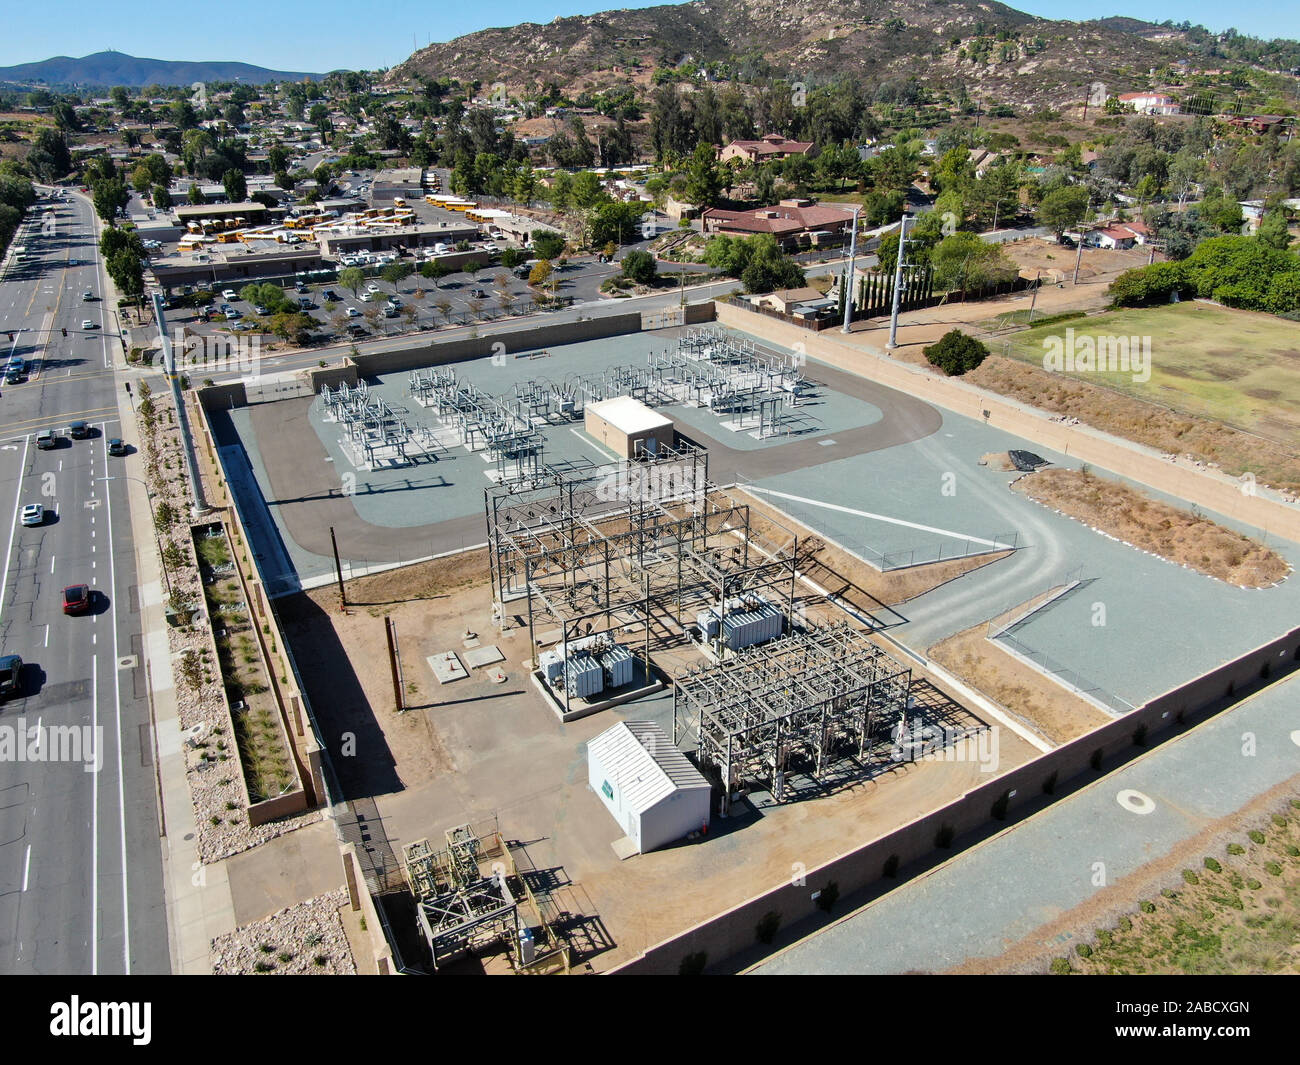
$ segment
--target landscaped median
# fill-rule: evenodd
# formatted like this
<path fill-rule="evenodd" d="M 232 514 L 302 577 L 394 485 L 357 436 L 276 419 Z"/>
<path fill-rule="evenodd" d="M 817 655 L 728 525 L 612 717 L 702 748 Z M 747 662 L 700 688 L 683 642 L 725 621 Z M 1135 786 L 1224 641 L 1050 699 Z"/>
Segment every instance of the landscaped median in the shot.
<path fill-rule="evenodd" d="M 277 663 L 257 628 L 256 605 L 241 568 L 242 532 L 232 534 L 220 517 L 188 522 L 189 492 L 179 433 L 169 393 L 155 394 L 142 381 L 137 408 L 146 479 L 167 584 L 166 609 L 188 783 L 195 812 L 199 856 L 203 862 L 217 861 L 317 819 L 315 794 L 285 726 L 272 673 Z"/>

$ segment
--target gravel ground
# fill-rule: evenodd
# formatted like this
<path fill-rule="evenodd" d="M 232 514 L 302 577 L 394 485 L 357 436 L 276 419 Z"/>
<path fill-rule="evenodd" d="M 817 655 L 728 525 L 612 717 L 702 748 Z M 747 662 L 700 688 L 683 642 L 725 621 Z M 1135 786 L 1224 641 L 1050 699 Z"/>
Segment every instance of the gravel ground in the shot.
<path fill-rule="evenodd" d="M 247 809 L 233 727 L 222 684 L 216 649 L 205 612 L 199 624 L 167 628 L 176 684 L 175 690 L 181 727 L 186 733 L 186 773 L 196 817 L 199 856 L 204 863 L 212 863 L 319 820 L 319 810 L 255 827 L 248 824 Z M 165 500 L 181 515 L 188 513 L 187 483 L 170 394 L 156 391 L 150 396 L 157 411 L 156 428 L 152 433 L 141 418 L 141 438 L 146 453 L 149 484 L 155 493 L 155 513 Z M 185 556 L 186 566 L 168 570 L 172 586 L 190 606 L 204 611 L 205 603 L 189 524 L 182 520 L 161 534 L 165 544 L 174 543 Z M 199 656 L 211 681 L 201 679 L 196 687 L 185 678 L 183 668 L 187 654 Z"/>
<path fill-rule="evenodd" d="M 216 938 L 212 942 L 215 975 L 277 974 L 294 975 L 355 975 L 357 970 L 338 910 L 348 902 L 346 890 L 340 889 L 281 910 L 262 920 Z"/>

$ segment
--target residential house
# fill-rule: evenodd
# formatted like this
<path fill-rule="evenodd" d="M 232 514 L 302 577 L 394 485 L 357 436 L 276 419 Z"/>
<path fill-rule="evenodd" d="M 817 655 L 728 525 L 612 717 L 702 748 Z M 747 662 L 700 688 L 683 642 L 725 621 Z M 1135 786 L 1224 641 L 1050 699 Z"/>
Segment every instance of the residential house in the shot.
<path fill-rule="evenodd" d="M 738 159 L 744 162 L 752 163 L 776 159 L 784 159 L 792 155 L 812 155 L 814 143 L 789 140 L 779 134 L 768 134 L 758 140 L 736 140 L 721 149 L 719 158 L 722 163 L 732 159 Z"/>

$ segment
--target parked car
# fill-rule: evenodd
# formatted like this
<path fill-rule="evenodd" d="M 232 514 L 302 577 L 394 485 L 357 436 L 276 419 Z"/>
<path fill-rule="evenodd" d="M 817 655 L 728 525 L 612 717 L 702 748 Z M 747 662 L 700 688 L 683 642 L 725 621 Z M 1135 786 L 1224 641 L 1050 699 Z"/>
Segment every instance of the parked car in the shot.
<path fill-rule="evenodd" d="M 21 677 L 23 666 L 23 661 L 20 656 L 15 654 L 0 656 L 0 698 L 7 698 L 20 693 L 22 688 Z"/>
<path fill-rule="evenodd" d="M 376 293 L 380 291 L 380 286 L 373 282 L 369 282 L 366 287 L 366 291 L 370 293 Z"/>
<path fill-rule="evenodd" d="M 28 527 L 39 526 L 43 525 L 45 520 L 45 513 L 43 505 L 39 504 L 31 504 L 23 506 L 21 513 L 21 524 Z"/>
<path fill-rule="evenodd" d="M 331 290 L 326 289 L 322 291 L 321 296 L 322 299 L 328 302 L 337 302 L 341 299 Z"/>
<path fill-rule="evenodd" d="M 67 615 L 77 615 L 85 613 L 90 608 L 91 600 L 91 592 L 89 586 L 84 584 L 67 586 L 63 591 L 63 613 Z"/>
<path fill-rule="evenodd" d="M 372 301 L 372 297 L 373 295 L 369 290 L 360 294 L 359 299 L 361 302 L 368 303 Z"/>
<path fill-rule="evenodd" d="M 222 298 L 228 301 L 234 300 L 238 298 L 237 293 L 232 289 L 227 289 L 222 291 Z"/>
<path fill-rule="evenodd" d="M 349 307 L 346 312 L 346 316 L 350 318 L 357 318 L 361 317 L 361 313 L 356 307 Z"/>

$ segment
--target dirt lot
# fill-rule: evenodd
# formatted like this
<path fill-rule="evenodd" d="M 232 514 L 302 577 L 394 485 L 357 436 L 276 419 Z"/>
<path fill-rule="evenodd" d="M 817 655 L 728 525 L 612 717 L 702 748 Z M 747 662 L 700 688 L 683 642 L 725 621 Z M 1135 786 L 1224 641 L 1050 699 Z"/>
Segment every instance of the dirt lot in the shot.
<path fill-rule="evenodd" d="M 1054 590 L 1049 590 L 993 619 L 963 631 L 932 646 L 926 652 L 929 657 L 1031 725 L 1045 738 L 1054 744 L 1064 743 L 1109 722 L 1111 718 L 1096 707 L 1005 652 L 987 637 L 991 625 L 994 631 L 1052 594 Z"/>
<path fill-rule="evenodd" d="M 372 847 L 393 862 L 404 844 L 419 838 L 440 839 L 445 829 L 495 812 L 507 837 L 524 841 L 531 860 L 567 891 L 569 910 L 581 910 L 587 927 L 601 930 L 587 942 L 583 961 L 602 971 L 641 952 L 645 947 L 785 879 L 796 861 L 812 867 L 948 800 L 983 780 L 976 763 L 932 762 L 885 766 L 836 780 L 808 799 L 760 811 L 747 807 L 728 820 L 715 820 L 707 837 L 620 862 L 609 845 L 622 834 L 587 786 L 585 744 L 617 721 L 665 715 L 663 698 L 608 710 L 563 726 L 530 683 L 522 663 L 529 653 L 526 628 L 501 636 L 490 629 L 490 592 L 486 583 L 466 584 L 480 562 L 472 556 L 464 564 L 426 563 L 348 583 L 349 613 L 338 613 L 336 589 L 325 588 L 279 601 L 279 608 L 343 788 L 351 799 L 374 798 L 377 816 L 367 824 Z M 467 627 L 504 652 L 505 683 L 495 683 L 481 672 L 440 687 L 423 659 L 441 650 L 463 651 L 461 635 Z M 409 711 L 395 714 L 381 615 L 388 613 L 397 626 Z M 975 719 L 931 685 L 917 689 L 944 723 L 969 726 Z M 1001 770 L 1020 764 L 1036 752 L 1014 736 L 1002 736 Z M 413 588 L 424 597 L 407 599 Z"/>

